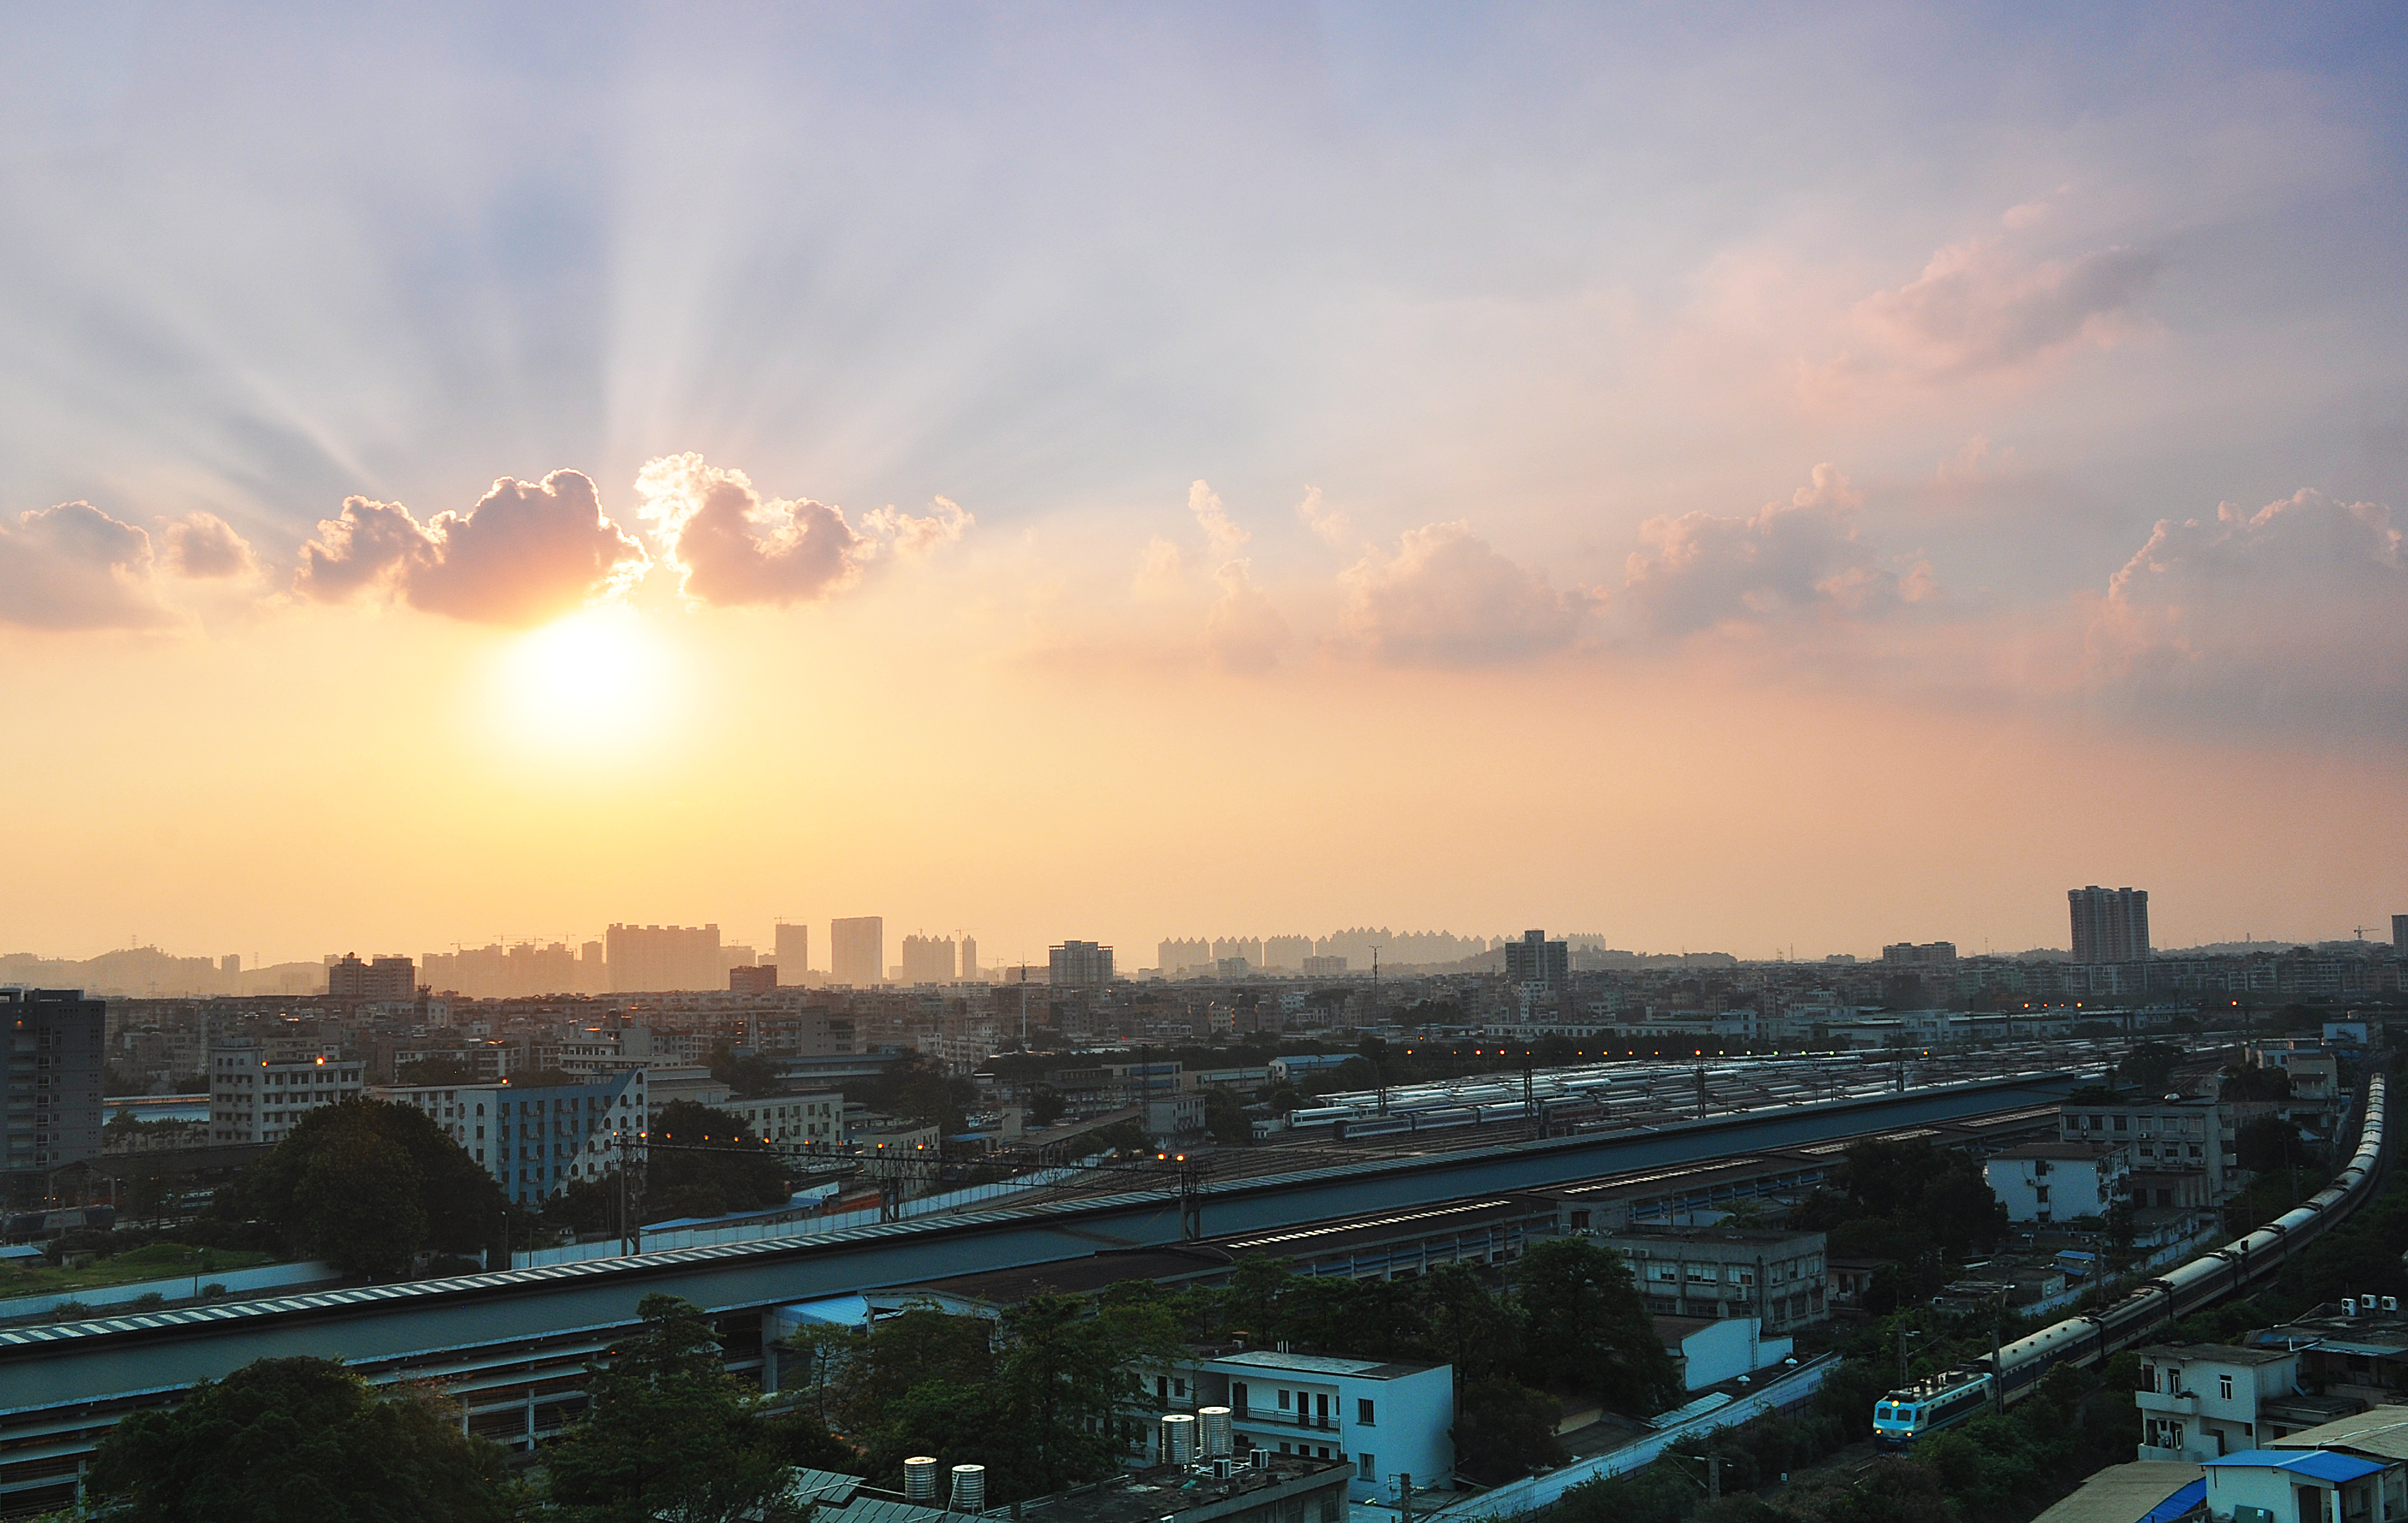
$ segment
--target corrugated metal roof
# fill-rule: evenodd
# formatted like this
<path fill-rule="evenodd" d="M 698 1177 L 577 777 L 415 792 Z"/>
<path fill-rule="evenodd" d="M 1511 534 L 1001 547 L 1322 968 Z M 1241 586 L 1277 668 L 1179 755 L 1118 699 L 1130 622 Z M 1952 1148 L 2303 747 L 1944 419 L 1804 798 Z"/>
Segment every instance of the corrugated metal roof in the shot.
<path fill-rule="evenodd" d="M 2284 1450 L 2261 1449 L 2242 1452 L 2201 1461 L 2206 1468 L 2231 1467 L 2273 1469 L 2339 1484 L 2380 1473 L 2388 1467 L 2380 1462 L 2328 1450 Z"/>

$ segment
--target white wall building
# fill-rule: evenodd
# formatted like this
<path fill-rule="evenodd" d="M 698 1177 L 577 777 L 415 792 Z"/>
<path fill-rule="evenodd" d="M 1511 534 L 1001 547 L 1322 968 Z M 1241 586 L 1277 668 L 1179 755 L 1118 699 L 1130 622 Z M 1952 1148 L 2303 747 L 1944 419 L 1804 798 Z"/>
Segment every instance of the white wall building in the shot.
<path fill-rule="evenodd" d="M 2141 1350 L 2141 1385 L 2134 1398 L 2143 1424 L 2138 1458 L 2202 1461 L 2254 1448 L 2277 1436 L 2260 1412 L 2261 1404 L 2292 1397 L 2298 1375 L 2299 1357 L 2290 1350 L 2210 1345 L 2151 1345 Z"/>
<path fill-rule="evenodd" d="M 1347 1461 L 1354 1468 L 1351 1500 L 1368 1502 L 1395 1495 L 1399 1474 L 1411 1474 L 1417 1488 L 1453 1474 L 1454 1378 L 1451 1366 L 1289 1354 L 1253 1350 L 1202 1360 L 1157 1378 L 1157 1397 L 1165 1412 L 1224 1404 L 1231 1410 L 1236 1446 Z"/>
<path fill-rule="evenodd" d="M 596 1181 L 617 1165 L 619 1134 L 649 1128 L 647 1073 L 639 1069 L 575 1085 L 555 1086 L 378 1086 L 375 1097 L 419 1109 L 446 1131 L 500 1185 L 510 1201 L 532 1206 L 576 1180 Z"/>
<path fill-rule="evenodd" d="M 364 1089 L 362 1061 L 326 1053 L 282 1054 L 249 1043 L 210 1047 L 210 1140 L 217 1142 L 274 1143 L 282 1142 L 294 1126 L 311 1110 L 361 1097 Z"/>
<path fill-rule="evenodd" d="M 1760 1318 L 1746 1316 L 1716 1319 L 1658 1315 L 1651 1319 L 1669 1354 L 1682 1372 L 1685 1390 L 1694 1392 L 1778 1364 L 1791 1357 L 1795 1342 L 1787 1337 L 1764 1337 Z"/>
<path fill-rule="evenodd" d="M 2103 1214 L 2128 1193 L 2132 1160 L 2128 1145 L 2084 1142 L 2036 1142 L 2007 1149 L 1985 1160 L 1985 1175 L 1993 1193 L 2005 1204 L 2011 1220 L 2021 1223 L 2051 1223 Z"/>

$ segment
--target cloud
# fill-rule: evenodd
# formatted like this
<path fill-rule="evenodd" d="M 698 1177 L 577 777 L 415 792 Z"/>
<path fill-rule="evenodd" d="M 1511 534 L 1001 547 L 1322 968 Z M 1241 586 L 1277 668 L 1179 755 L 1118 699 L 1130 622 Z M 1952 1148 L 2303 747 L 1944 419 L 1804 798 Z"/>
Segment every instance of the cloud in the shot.
<path fill-rule="evenodd" d="M 1287 638 L 1288 626 L 1261 588 L 1251 582 L 1251 562 L 1241 558 L 1224 563 L 1214 574 L 1224 592 L 1206 615 L 1206 642 L 1218 662 L 1229 670 L 1250 672 L 1266 670 L 1275 665 Z"/>
<path fill-rule="evenodd" d="M 1156 599 L 1173 596 L 1185 585 L 1185 558 L 1183 551 L 1177 543 L 1157 536 L 1151 538 L 1142 554 L 1132 588 L 1140 597 Z"/>
<path fill-rule="evenodd" d="M 304 546 L 295 589 L 317 601 L 339 601 L 368 588 L 388 587 L 414 608 L 466 621 L 518 625 L 537 624 L 630 584 L 650 563 L 640 542 L 602 513 L 594 481 L 576 470 L 558 470 L 537 484 L 503 477 L 466 515 L 445 510 L 423 527 L 405 506 L 355 496 L 346 499 L 339 516 L 319 523 L 320 538 Z"/>
<path fill-rule="evenodd" d="M 1373 549 L 1340 576 L 1349 595 L 1343 622 L 1380 661 L 1399 665 L 1465 666 L 1504 662 L 1559 650 L 1572 642 L 1592 596 L 1558 594 L 1541 577 L 1499 554 L 1460 522 L 1429 524 L 1404 534 L 1394 555 Z"/>
<path fill-rule="evenodd" d="M 636 481 L 641 515 L 655 524 L 688 596 L 720 606 L 786 605 L 824 599 L 858 584 L 870 562 L 889 553 L 907 558 L 926 556 L 960 540 L 975 522 L 971 515 L 945 497 L 935 498 L 936 512 L 921 517 L 885 508 L 866 514 L 862 533 L 852 526 L 839 508 L 809 499 L 765 499 L 741 470 L 710 467 L 698 453 L 687 453 L 648 461 Z"/>
<path fill-rule="evenodd" d="M 1198 480 L 1192 482 L 1189 494 L 1189 510 L 1207 533 L 1211 558 L 1217 563 L 1234 557 L 1251 539 L 1250 532 L 1231 520 L 1224 511 L 1221 500 L 1205 481 Z"/>
<path fill-rule="evenodd" d="M 1324 509 L 1322 493 L 1318 486 L 1309 486 L 1297 510 L 1299 517 L 1315 535 L 1332 547 L 1340 547 L 1346 539 L 1350 525 L 1349 515 L 1342 510 Z"/>
<path fill-rule="evenodd" d="M 1815 466 L 1809 484 L 1797 490 L 1788 504 L 1769 503 L 1754 517 L 1725 517 L 1700 511 L 1651 518 L 1640 526 L 1642 548 L 1627 557 L 1627 585 L 1631 609 L 1657 633 L 1686 634 L 1727 620 L 1755 621 L 1806 611 L 1857 617 L 1876 616 L 1929 595 L 1928 568 L 1918 567 L 1903 579 L 1884 566 L 1849 520 L 1863 499 L 1836 466 Z"/>
<path fill-rule="evenodd" d="M 61 630 L 152 627 L 171 622 L 172 616 L 154 600 L 150 586 L 153 547 L 143 529 L 118 520 L 80 500 L 21 513 L 13 526 L 0 520 L 0 622 L 33 628 Z"/>
<path fill-rule="evenodd" d="M 939 496 L 932 499 L 936 513 L 923 517 L 900 512 L 889 505 L 866 514 L 864 527 L 873 540 L 891 547 L 896 554 L 909 558 L 931 555 L 960 541 L 976 520 L 952 500 Z"/>
<path fill-rule="evenodd" d="M 2132 328 L 2131 308 L 2162 266 L 2156 253 L 2119 246 L 2059 260 L 2032 260 L 1986 237 L 1939 249 L 1917 279 L 1898 288 L 1876 293 L 1858 303 L 1854 313 L 1869 338 L 1900 362 L 1938 376 L 1957 376 L 2013 367 L 2083 345 L 2110 346 Z"/>
<path fill-rule="evenodd" d="M 2309 489 L 2251 513 L 2222 503 L 2214 520 L 2159 521 L 2143 547 L 2114 574 L 2087 632 L 2086 653 L 2093 682 L 2151 703 L 2177 702 L 2219 717 L 2375 716 L 2396 724 L 2408 695 L 2408 558 L 2388 508 L 2371 502 L 2338 502 Z"/>
<path fill-rule="evenodd" d="M 170 524 L 165 531 L 166 565 L 179 575 L 194 580 L 221 579 L 247 575 L 258 568 L 251 547 L 225 522 L 208 512 L 196 511 Z"/>

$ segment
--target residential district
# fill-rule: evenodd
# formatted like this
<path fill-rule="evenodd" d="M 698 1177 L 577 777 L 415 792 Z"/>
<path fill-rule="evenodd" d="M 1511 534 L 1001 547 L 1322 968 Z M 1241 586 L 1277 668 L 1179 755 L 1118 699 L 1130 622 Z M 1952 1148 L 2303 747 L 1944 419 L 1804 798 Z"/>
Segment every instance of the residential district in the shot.
<path fill-rule="evenodd" d="M 796 924 L 764 955 L 703 927 L 614 926 L 602 941 L 412 956 L 334 955 L 296 975 L 137 950 L 75 966 L 0 957 L 0 1013 L 11 1022 L 0 1305 L 0 1516 L 192 1516 L 193 1497 L 257 1492 L 229 1423 L 326 1424 L 336 1451 L 399 1441 L 436 1516 L 790 1517 L 935 1523 L 960 1514 L 1082 1520 L 1730 1519 L 2376 1520 L 2408 1516 L 2408 1195 L 2386 1188 L 2383 1086 L 2401 1058 L 2408 915 L 2389 941 L 2157 953 L 2140 890 L 2072 890 L 2071 953 L 1991 956 L 1902 941 L 1874 961 L 1636 956 L 1588 937 L 1391 935 L 1164 941 L 1152 968 L 1123 977 L 1111 946 L 1066 939 L 1040 966 L 983 969 L 968 939 L 911 936 L 891 966 L 878 919 L 834 922 L 823 974 Z"/>

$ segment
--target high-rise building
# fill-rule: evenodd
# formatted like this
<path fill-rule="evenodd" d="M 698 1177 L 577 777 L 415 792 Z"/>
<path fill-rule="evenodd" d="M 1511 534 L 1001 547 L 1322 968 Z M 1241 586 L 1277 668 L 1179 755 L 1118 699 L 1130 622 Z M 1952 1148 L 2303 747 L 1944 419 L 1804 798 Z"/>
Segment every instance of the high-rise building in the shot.
<path fill-rule="evenodd" d="M 371 962 L 364 962 L 353 954 L 346 954 L 342 958 L 328 965 L 328 998 L 347 1001 L 408 1001 L 416 997 L 416 965 L 411 957 L 377 955 Z"/>
<path fill-rule="evenodd" d="M 974 937 L 965 936 L 961 940 L 960 953 L 961 968 L 960 976 L 964 982 L 979 982 L 983 977 L 978 961 L 978 945 Z"/>
<path fill-rule="evenodd" d="M 1306 961 L 1315 955 L 1315 947 L 1312 938 L 1297 936 L 1276 936 L 1264 939 L 1261 944 L 1261 964 L 1265 969 L 1295 971 L 1302 970 Z"/>
<path fill-rule="evenodd" d="M 698 927 L 612 924 L 606 931 L 608 966 L 612 991 L 621 993 L 719 989 L 724 987 L 725 969 L 722 955 L 720 930 L 716 923 Z"/>
<path fill-rule="evenodd" d="M 2147 891 L 2126 887 L 2108 889 L 2091 885 L 2069 891 L 2073 963 L 2080 964 L 2117 964 L 2145 961 L 2151 956 Z"/>
<path fill-rule="evenodd" d="M 1049 954 L 1050 984 L 1054 986 L 1100 986 L 1111 983 L 1113 976 L 1113 948 L 1090 941 L 1067 941 L 1051 948 Z"/>
<path fill-rule="evenodd" d="M 1550 988 L 1563 988 L 1569 977 L 1569 943 L 1565 941 L 1548 941 L 1542 929 L 1526 929 L 1520 941 L 1505 942 L 1505 972 L 1510 984 L 1539 984 Z"/>
<path fill-rule="evenodd" d="M 2408 914 L 2394 914 L 2391 918 L 2395 956 L 2408 959 Z"/>
<path fill-rule="evenodd" d="M 1178 976 L 1183 969 L 1209 973 L 1214 961 L 1211 942 L 1201 939 L 1164 939 L 1158 946 L 1158 970 L 1166 978 Z"/>
<path fill-rule="evenodd" d="M 0 1165 L 9 1176 L 34 1175 L 101 1156 L 106 1002 L 85 998 L 80 990 L 0 988 L 0 1020 L 8 1031 L 4 1088 L 0 1088 Z"/>
<path fill-rule="evenodd" d="M 946 984 L 953 982 L 956 976 L 955 945 L 952 939 L 911 935 L 903 938 L 901 955 L 902 982 L 908 984 Z"/>
<path fill-rule="evenodd" d="M 1883 948 L 1882 958 L 1885 965 L 1891 970 L 1908 970 L 1928 968 L 1952 968 L 1957 960 L 1957 951 L 1955 943 L 1944 941 L 1920 944 L 1903 942 L 1886 945 Z"/>
<path fill-rule="evenodd" d="M 727 987 L 732 993 L 759 994 L 770 992 L 779 986 L 779 970 L 775 963 L 733 966 L 727 971 Z"/>
<path fill-rule="evenodd" d="M 830 941 L 830 976 L 834 983 L 860 987 L 873 986 L 884 981 L 882 916 L 832 919 Z"/>
<path fill-rule="evenodd" d="M 810 969 L 808 924 L 781 922 L 776 924 L 774 930 L 773 955 L 776 963 L 784 971 L 782 976 L 791 982 L 799 983 Z"/>

